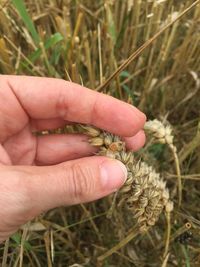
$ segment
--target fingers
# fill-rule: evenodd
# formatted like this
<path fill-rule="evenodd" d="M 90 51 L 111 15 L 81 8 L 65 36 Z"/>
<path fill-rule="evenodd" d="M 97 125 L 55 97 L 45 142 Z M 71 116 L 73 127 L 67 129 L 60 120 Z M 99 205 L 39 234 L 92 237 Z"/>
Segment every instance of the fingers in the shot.
<path fill-rule="evenodd" d="M 95 147 L 91 146 L 88 142 L 88 137 L 84 135 L 76 134 L 64 134 L 62 135 L 47 135 L 38 137 L 37 145 L 36 162 L 37 165 L 51 165 L 70 160 L 88 156 L 93 155 L 99 150 Z M 143 131 L 139 131 L 134 137 L 125 138 L 126 145 L 128 150 L 136 151 L 140 149 L 144 145 L 145 141 L 145 135 Z"/>
<path fill-rule="evenodd" d="M 1 190 L 0 199 L 0 219 L 0 241 L 6 238 L 23 224 L 34 217 L 38 215 L 42 212 L 59 206 L 63 206 L 92 201 L 105 196 L 113 192 L 123 185 L 127 176 L 127 172 L 125 167 L 121 162 L 103 157 L 89 157 L 53 166 L 46 167 L 26 166 L 9 167 L 5 166 L 0 166 L 0 171 L 2 179 L 0 179 L 0 186 Z"/>
<path fill-rule="evenodd" d="M 30 220 L 44 211 L 60 206 L 87 202 L 106 196 L 122 186 L 125 181 L 127 174 L 125 167 L 120 162 L 102 157 L 91 157 L 67 162 L 59 165 L 48 167 L 23 166 L 13 167 L 0 166 L 1 177 L 0 182 L 1 193 L 0 196 L 0 219 L 0 243 L 19 228 L 23 224 Z"/>
<path fill-rule="evenodd" d="M 88 89 L 76 84 L 57 79 L 20 76 L 3 76 L 8 80 L 13 92 L 16 96 L 23 108 L 30 117 L 34 119 L 41 119 L 60 118 L 65 120 L 89 124 L 91 124 L 103 129 L 122 136 L 131 136 L 137 133 L 143 126 L 146 119 L 144 114 L 134 107 L 130 105 L 106 95 Z"/>
<path fill-rule="evenodd" d="M 54 118 L 52 119 L 43 119 L 35 120 L 31 120 L 31 129 L 34 133 L 34 131 L 51 130 L 56 129 L 62 127 L 63 127 L 68 124 L 70 123 L 60 118 Z"/>
<path fill-rule="evenodd" d="M 0 207 L 1 205 L 0 214 L 0 242 L 7 238 L 13 233 L 23 224 L 34 217 L 37 213 L 33 203 L 31 204 L 32 200 L 30 195 L 29 184 L 29 179 L 34 176 L 31 170 L 25 169 L 5 166 L 1 165 L 0 168 L 0 172 L 1 176 L 0 183 L 1 192 L 0 197 Z"/>
<path fill-rule="evenodd" d="M 37 145 L 36 164 L 39 165 L 50 165 L 55 164 L 69 160 L 94 155 L 97 150 L 96 148 L 91 146 L 88 142 L 88 137 L 83 135 L 77 134 L 69 134 L 65 135 L 57 135 L 39 136 L 37 139 Z"/>
<path fill-rule="evenodd" d="M 51 165 L 70 160 L 87 156 L 94 155 L 98 150 L 90 145 L 88 142 L 88 137 L 80 134 L 46 135 L 37 137 L 32 135 L 29 129 L 29 127 L 25 127 L 21 132 L 8 139 L 3 145 L 2 152 L 0 148 L 0 159 L 3 164 L 8 164 L 21 165 L 30 165 L 34 164 L 41 165 Z M 139 131 L 135 136 L 129 138 L 125 138 L 125 141 L 129 150 L 136 151 L 144 145 L 145 140 L 145 136 L 143 131 Z M 7 155 L 7 158 L 4 157 Z"/>
<path fill-rule="evenodd" d="M 37 136 L 32 135 L 30 131 L 29 132 L 29 127 L 25 127 L 21 132 L 15 135 L 10 138 L 3 144 L 2 153 L 0 148 L 0 154 L 2 163 L 7 164 L 21 165 L 30 165 L 34 164 L 39 165 L 51 165 L 78 158 L 94 155 L 99 149 L 95 148 L 88 143 L 88 137 L 83 135 L 77 134 L 64 134 Z M 145 136 L 143 131 L 139 131 L 135 136 L 129 138 L 125 138 L 125 141 L 129 150 L 136 151 L 144 145 L 145 140 Z M 7 155 L 7 158 L 4 157 Z"/>
<path fill-rule="evenodd" d="M 69 205 L 87 202 L 103 197 L 113 192 L 123 185 L 127 176 L 127 172 L 124 166 L 121 162 L 103 157 L 90 157 L 71 161 L 56 166 L 46 167 L 35 167 L 35 177 L 31 178 L 29 190 L 34 204 L 44 210 L 63 205 Z"/>
<path fill-rule="evenodd" d="M 9 156 L 13 165 L 31 165 L 34 163 L 36 150 L 37 150 L 37 142 L 36 136 L 35 136 L 31 133 L 29 125 L 25 126 L 21 131 L 9 138 L 3 143 L 3 147 Z"/>
<path fill-rule="evenodd" d="M 21 130 L 28 124 L 29 120 L 29 119 L 26 113 L 18 100 L 9 85 L 5 77 L 11 77 L 9 76 L 0 75 L 0 128 L 0 141 L 1 143 L 5 141 L 8 138 L 17 133 Z"/>
<path fill-rule="evenodd" d="M 137 133 L 137 134 L 132 137 L 128 137 L 124 138 L 124 139 L 126 143 L 126 147 L 128 150 L 137 151 L 144 146 L 146 139 L 145 134 L 143 130 L 142 130 Z"/>

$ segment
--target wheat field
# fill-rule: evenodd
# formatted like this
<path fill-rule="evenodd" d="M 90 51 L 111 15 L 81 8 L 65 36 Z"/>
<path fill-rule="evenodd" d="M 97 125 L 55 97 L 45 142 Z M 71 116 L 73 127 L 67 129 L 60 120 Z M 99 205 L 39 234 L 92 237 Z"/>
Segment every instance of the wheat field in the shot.
<path fill-rule="evenodd" d="M 92 203 L 70 207 L 61 207 L 40 216 L 23 227 L 0 247 L 0 263 L 2 267 L 46 267 L 95 267 L 125 267 L 132 266 L 141 267 L 174 266 L 187 267 L 200 266 L 200 94 L 200 1 L 190 0 L 43 0 L 34 1 L 26 0 L 1 0 L 0 5 L 0 74 L 11 74 L 54 77 L 72 81 L 103 93 L 108 94 L 136 106 L 146 113 L 149 121 L 156 119 L 163 123 L 164 127 L 170 127 L 170 133 L 173 137 L 173 144 L 162 140 L 163 136 L 151 131 L 151 125 L 146 127 L 147 139 L 146 146 L 134 155 L 137 161 L 144 161 L 156 171 L 164 180 L 169 191 L 169 199 L 173 205 L 163 210 L 154 226 L 144 232 L 137 232 L 132 212 L 115 204 L 110 216 L 110 209 L 113 203 L 114 195 L 105 198 Z M 54 129 L 58 132 L 67 130 L 65 129 Z"/>

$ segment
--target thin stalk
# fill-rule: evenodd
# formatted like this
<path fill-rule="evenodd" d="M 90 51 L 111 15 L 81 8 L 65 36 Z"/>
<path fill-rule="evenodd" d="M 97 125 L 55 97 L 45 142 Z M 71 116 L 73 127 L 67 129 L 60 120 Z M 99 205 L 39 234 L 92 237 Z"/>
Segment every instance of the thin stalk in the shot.
<path fill-rule="evenodd" d="M 44 73 L 37 69 L 31 61 L 21 52 L 21 56 L 32 68 L 35 73 L 41 76 L 44 76 Z M 18 54 L 18 47 L 5 35 L 3 35 L 3 38 L 13 47 L 11 48 L 15 48 L 14 49 Z"/>
<path fill-rule="evenodd" d="M 102 62 L 101 47 L 101 27 L 99 23 L 98 24 L 98 46 L 99 62 L 99 66 L 100 80 L 100 84 L 104 83 L 103 82 L 103 73 Z"/>
<path fill-rule="evenodd" d="M 8 239 L 5 241 L 3 254 L 2 267 L 6 267 L 7 265 L 8 254 L 9 244 L 9 239 Z"/>
<path fill-rule="evenodd" d="M 171 149 L 175 162 L 175 166 L 177 175 L 178 185 L 178 204 L 179 208 L 181 206 L 182 198 L 182 181 L 180 167 L 178 156 L 176 151 L 176 147 L 174 145 L 170 144 L 169 147 Z"/>
<path fill-rule="evenodd" d="M 188 156 L 189 155 L 199 146 L 200 146 L 200 122 L 199 122 L 196 136 L 194 137 L 190 143 L 186 144 L 182 151 L 181 150 L 180 157 L 180 163 L 182 163 Z"/>
<path fill-rule="evenodd" d="M 166 212 L 167 229 L 166 236 L 165 247 L 164 254 L 163 258 L 165 259 L 167 256 L 169 249 L 170 240 L 171 228 L 171 212 Z"/>
<path fill-rule="evenodd" d="M 80 204 L 81 207 L 85 213 L 88 218 L 89 216 L 90 222 L 96 234 L 97 235 L 99 240 L 101 241 L 101 237 L 99 231 L 99 230 L 94 221 L 92 218 L 90 211 L 88 211 L 84 204 Z"/>
<path fill-rule="evenodd" d="M 24 250 L 24 244 L 27 239 L 27 236 L 29 228 L 30 222 L 28 222 L 24 228 L 23 231 L 20 244 L 19 259 L 19 267 L 23 267 Z"/>
<path fill-rule="evenodd" d="M 99 256 L 97 260 L 100 262 L 104 261 L 106 258 L 110 256 L 118 250 L 123 247 L 127 244 L 140 233 L 139 232 L 136 227 L 135 229 L 132 230 L 134 231 L 129 232 L 131 233 L 127 235 L 129 236 L 127 236 L 115 246 L 103 254 L 104 255 Z"/>
<path fill-rule="evenodd" d="M 169 244 L 170 243 L 176 239 L 176 238 L 189 230 L 192 226 L 193 225 L 189 222 L 186 223 L 181 227 L 172 235 L 171 235 L 170 240 Z M 156 250 L 158 250 L 162 248 L 165 244 L 165 241 L 162 241 L 156 248 Z"/>

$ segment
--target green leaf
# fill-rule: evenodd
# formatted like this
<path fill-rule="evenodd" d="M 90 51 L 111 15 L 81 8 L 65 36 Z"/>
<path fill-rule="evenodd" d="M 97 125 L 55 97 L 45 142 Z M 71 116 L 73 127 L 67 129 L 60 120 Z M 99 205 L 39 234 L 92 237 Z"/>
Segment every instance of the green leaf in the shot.
<path fill-rule="evenodd" d="M 152 144 L 149 148 L 149 152 L 157 159 L 158 159 L 162 158 L 166 145 L 167 144 Z"/>
<path fill-rule="evenodd" d="M 116 45 L 115 49 L 116 49 L 120 48 L 124 41 L 124 35 L 127 29 L 129 20 L 130 20 L 130 16 L 131 12 L 126 16 L 124 16 L 124 18 L 121 29 L 117 36 Z"/>
<path fill-rule="evenodd" d="M 32 246 L 31 245 L 28 241 L 24 241 L 24 245 L 23 243 L 25 249 L 28 251 L 31 251 L 32 250 Z"/>
<path fill-rule="evenodd" d="M 115 25 L 111 10 L 109 6 L 110 5 L 107 5 L 105 6 L 107 18 L 108 24 L 108 31 L 112 39 L 114 46 L 116 43 L 117 38 Z"/>
<path fill-rule="evenodd" d="M 11 236 L 11 239 L 16 242 L 17 245 L 21 245 L 21 234 L 19 233 L 15 233 L 15 234 Z M 32 249 L 32 248 L 31 244 L 27 241 L 25 240 L 23 243 L 24 248 L 28 251 L 31 251 Z"/>
<path fill-rule="evenodd" d="M 132 90 L 130 90 L 130 89 L 127 85 L 123 84 L 125 85 L 122 85 L 123 90 L 126 92 L 128 96 L 130 96 L 133 102 L 133 104 L 135 104 L 135 100 L 134 95 Z"/>
<path fill-rule="evenodd" d="M 122 84 L 122 87 L 127 94 L 130 95 L 132 94 L 129 87 L 128 86 L 124 84 L 123 86 Z"/>
<path fill-rule="evenodd" d="M 17 243 L 19 245 L 20 245 L 21 239 L 21 234 L 17 233 L 15 233 L 15 234 L 11 236 L 11 239 Z"/>
<path fill-rule="evenodd" d="M 45 50 L 46 50 L 56 45 L 56 44 L 64 39 L 62 35 L 58 32 L 57 32 L 44 42 L 44 46 Z M 33 52 L 29 58 L 31 61 L 32 62 L 33 62 L 39 58 L 42 52 L 41 48 L 39 48 L 34 52 Z"/>
<path fill-rule="evenodd" d="M 58 64 L 60 56 L 61 56 L 62 50 L 63 49 L 62 46 L 58 45 L 55 45 L 53 50 L 52 53 L 51 58 L 50 56 L 50 61 L 51 65 L 57 66 L 56 65 Z"/>
<path fill-rule="evenodd" d="M 130 73 L 127 71 L 123 71 L 120 73 L 120 77 L 126 78 L 130 77 Z"/>
<path fill-rule="evenodd" d="M 181 245 L 181 248 L 185 258 L 185 263 L 186 265 L 184 266 L 189 267 L 191 266 L 190 263 L 190 258 L 189 251 L 187 246 Z"/>
<path fill-rule="evenodd" d="M 20 15 L 27 28 L 32 36 L 35 43 L 36 44 L 38 44 L 40 40 L 40 38 L 37 32 L 32 20 L 27 11 L 23 0 L 12 0 L 12 2 L 16 8 Z"/>

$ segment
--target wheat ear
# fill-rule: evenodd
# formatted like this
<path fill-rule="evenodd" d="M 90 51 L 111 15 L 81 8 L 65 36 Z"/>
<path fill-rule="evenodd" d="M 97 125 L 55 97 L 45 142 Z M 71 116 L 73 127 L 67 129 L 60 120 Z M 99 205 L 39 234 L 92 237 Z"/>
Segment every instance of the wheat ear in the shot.
<path fill-rule="evenodd" d="M 147 121 L 144 127 L 145 130 L 150 133 L 154 137 L 156 141 L 163 144 L 167 144 L 171 151 L 175 162 L 175 166 L 177 175 L 178 183 L 178 204 L 180 207 L 182 200 L 182 184 L 180 166 L 176 147 L 173 143 L 174 136 L 172 134 L 172 129 L 169 125 L 165 126 L 162 122 L 156 119 L 148 121 Z"/>
<path fill-rule="evenodd" d="M 124 203 L 132 213 L 139 231 L 142 232 L 147 231 L 150 227 L 154 225 L 158 219 L 162 211 L 165 207 L 169 200 L 169 193 L 166 184 L 160 176 L 152 167 L 141 161 L 136 161 L 132 152 L 126 151 L 125 144 L 120 137 L 93 127 L 89 126 L 81 125 L 76 126 L 76 131 L 86 134 L 89 138 L 89 142 L 90 144 L 99 148 L 98 155 L 102 155 L 110 157 L 121 161 L 126 166 L 128 173 L 128 177 L 125 184 L 119 192 L 119 196 L 120 202 Z"/>

